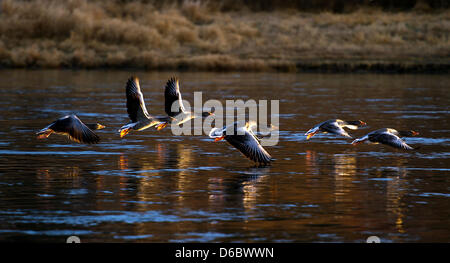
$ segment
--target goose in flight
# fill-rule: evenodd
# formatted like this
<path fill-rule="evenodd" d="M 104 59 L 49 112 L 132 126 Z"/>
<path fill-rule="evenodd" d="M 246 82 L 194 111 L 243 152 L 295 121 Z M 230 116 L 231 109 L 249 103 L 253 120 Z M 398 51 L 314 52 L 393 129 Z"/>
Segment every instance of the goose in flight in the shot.
<path fill-rule="evenodd" d="M 210 130 L 209 137 L 211 138 L 215 138 L 215 142 L 225 139 L 227 142 L 238 150 L 245 156 L 256 163 L 264 165 L 270 164 L 273 160 L 270 154 L 263 148 L 258 139 L 253 132 L 252 128 L 256 126 L 256 123 L 251 122 L 247 122 L 244 126 L 239 126 L 237 122 L 232 125 L 226 127 L 220 128 L 214 128 Z"/>
<path fill-rule="evenodd" d="M 172 77 L 167 82 L 165 86 L 164 97 L 165 95 L 165 111 L 168 116 L 168 118 L 157 125 L 157 130 L 160 130 L 164 128 L 169 124 L 174 124 L 179 125 L 199 116 L 195 115 L 194 112 L 190 112 L 186 111 L 185 107 L 184 107 L 180 91 L 178 78 Z M 214 113 L 208 112 L 202 112 L 201 117 L 204 118 L 209 116 Z M 172 107 L 175 107 L 175 110 L 173 111 Z M 173 104 L 176 103 L 176 105 Z"/>
<path fill-rule="evenodd" d="M 134 76 L 129 78 L 126 84 L 126 100 L 127 112 L 131 121 L 127 124 L 123 126 L 119 129 L 121 139 L 132 130 L 139 131 L 145 130 L 150 127 L 157 125 L 161 123 L 161 118 L 156 118 L 150 115 L 149 114 L 146 108 L 144 98 L 140 88 L 139 81 L 137 77 Z"/>
<path fill-rule="evenodd" d="M 378 130 L 371 132 L 364 136 L 360 138 L 355 139 L 352 143 L 352 145 L 356 145 L 361 143 L 365 141 L 376 144 L 379 143 L 383 144 L 388 145 L 395 148 L 409 150 L 417 149 L 410 146 L 403 141 L 400 137 L 406 137 L 419 135 L 419 133 L 415 131 L 409 130 L 411 131 L 398 131 L 394 129 L 390 128 L 383 128 Z"/>
<path fill-rule="evenodd" d="M 345 137 L 352 138 L 343 128 L 347 128 L 355 130 L 359 128 L 358 127 L 367 125 L 366 123 L 360 120 L 354 121 L 346 121 L 338 119 L 330 119 L 319 124 L 307 131 L 305 134 L 307 136 L 306 139 L 308 140 L 316 134 L 319 133 L 328 133 L 345 136 Z"/>
<path fill-rule="evenodd" d="M 50 124 L 44 128 L 37 132 L 37 139 L 43 139 L 49 137 L 53 133 L 64 135 L 68 136 L 69 139 L 76 142 L 80 143 L 97 144 L 100 140 L 99 136 L 95 134 L 92 130 L 96 130 L 105 128 L 106 127 L 98 123 L 92 124 L 84 124 L 77 116 L 72 114 L 60 118 Z"/>

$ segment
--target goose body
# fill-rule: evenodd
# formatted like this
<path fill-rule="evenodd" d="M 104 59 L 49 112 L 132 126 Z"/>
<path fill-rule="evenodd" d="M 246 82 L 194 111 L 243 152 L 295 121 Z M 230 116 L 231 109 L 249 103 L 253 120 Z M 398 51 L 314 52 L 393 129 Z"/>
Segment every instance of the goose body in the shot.
<path fill-rule="evenodd" d="M 346 128 L 352 129 L 354 130 L 358 129 L 359 126 L 364 126 L 367 124 L 364 122 L 359 120 L 355 121 L 346 121 L 339 119 L 331 119 L 318 124 L 309 130 L 305 133 L 306 139 L 308 140 L 316 134 L 319 133 L 329 133 L 339 135 L 350 138 L 353 138 L 343 129 Z"/>
<path fill-rule="evenodd" d="M 367 142 L 375 144 L 379 143 L 383 144 L 388 145 L 395 148 L 407 150 L 413 150 L 414 148 L 408 145 L 405 141 L 400 138 L 400 136 L 415 136 L 420 133 L 413 131 L 398 131 L 394 129 L 390 128 L 384 128 L 374 131 L 373 131 L 362 137 L 355 139 L 352 143 L 354 146 L 363 142 Z"/>
<path fill-rule="evenodd" d="M 243 126 L 239 126 L 238 123 L 234 123 L 232 126 L 228 126 L 223 128 L 214 128 L 210 131 L 209 138 L 215 138 L 215 142 L 224 139 L 231 145 L 241 152 L 245 156 L 256 163 L 265 165 L 270 164 L 273 160 L 268 152 L 263 148 L 258 139 L 253 132 L 251 128 L 255 125 L 248 122 Z"/>
<path fill-rule="evenodd" d="M 67 136 L 71 140 L 79 143 L 83 143 L 94 144 L 99 142 L 100 140 L 99 136 L 95 134 L 92 130 L 103 129 L 105 126 L 97 123 L 93 124 L 84 124 L 77 116 L 72 114 L 73 115 L 68 115 L 58 119 L 44 128 L 37 132 L 38 139 L 43 139 L 49 137 L 53 133 Z"/>

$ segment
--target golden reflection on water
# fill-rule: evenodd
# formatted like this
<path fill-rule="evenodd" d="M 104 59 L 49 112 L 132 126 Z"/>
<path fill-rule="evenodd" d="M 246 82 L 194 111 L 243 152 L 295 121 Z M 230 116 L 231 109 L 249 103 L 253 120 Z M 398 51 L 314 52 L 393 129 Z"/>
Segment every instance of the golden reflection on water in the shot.
<path fill-rule="evenodd" d="M 396 177 L 391 180 L 387 182 L 387 200 L 386 209 L 388 213 L 392 214 L 395 219 L 395 226 L 396 230 L 400 233 L 404 233 L 405 232 L 403 224 L 404 224 L 404 204 L 402 204 L 403 192 L 401 189 L 402 185 L 402 178 Z"/>
<path fill-rule="evenodd" d="M 187 170 L 191 166 L 193 159 L 192 149 L 188 148 L 183 144 L 176 144 L 174 151 L 177 157 L 175 167 L 178 171 L 176 172 L 176 176 L 177 176 L 175 189 L 180 193 L 177 196 L 177 201 L 181 208 L 184 204 L 186 196 L 190 189 L 194 188 L 194 186 L 190 184 L 192 181 L 192 173 L 190 176 Z"/>
<path fill-rule="evenodd" d="M 118 165 L 120 170 L 124 170 L 128 169 L 128 159 L 123 153 L 119 156 Z"/>
<path fill-rule="evenodd" d="M 67 166 L 66 168 L 65 166 L 64 172 L 63 172 L 66 177 L 78 177 L 80 174 L 80 168 L 77 166 Z"/>
<path fill-rule="evenodd" d="M 131 156 L 124 154 L 119 155 L 118 161 L 118 169 L 127 173 L 130 168 L 138 175 L 135 179 L 137 186 L 137 196 L 140 201 L 150 201 L 149 193 L 154 193 L 160 188 L 162 183 L 168 187 L 166 191 L 177 192 L 172 196 L 177 200 L 173 200 L 181 207 L 185 201 L 186 195 L 191 189 L 197 187 L 191 183 L 193 178 L 191 168 L 195 158 L 191 148 L 184 144 L 180 143 L 158 143 L 154 145 L 155 152 L 147 155 Z M 127 177 L 124 173 L 124 176 L 120 176 L 120 181 L 127 182 Z"/>
<path fill-rule="evenodd" d="M 184 188 L 188 186 L 189 179 L 186 177 L 188 174 L 188 169 L 192 167 L 192 164 L 195 157 L 192 152 L 192 149 L 187 147 L 183 144 L 177 144 L 177 152 L 178 160 L 176 164 L 176 168 L 180 170 L 176 173 L 179 177 L 178 183 L 178 187 L 180 190 L 184 190 Z"/>
<path fill-rule="evenodd" d="M 259 201 L 258 199 L 260 186 L 264 184 L 262 183 L 268 179 L 268 175 L 264 175 L 260 173 L 259 174 L 254 176 L 248 180 L 242 182 L 242 188 L 243 194 L 242 201 L 244 208 L 247 212 L 249 212 L 256 208 L 256 204 L 257 205 Z"/>
<path fill-rule="evenodd" d="M 37 169 L 36 173 L 37 179 L 43 184 L 41 190 L 42 194 L 47 194 L 50 190 L 51 192 L 51 182 L 50 184 L 51 179 L 51 175 L 49 169 L 45 168 L 40 168 L 42 169 Z"/>
<path fill-rule="evenodd" d="M 57 169 L 41 168 L 36 170 L 36 174 L 39 179 L 48 181 L 52 179 L 52 176 L 57 175 L 70 178 L 73 177 L 79 177 L 81 172 L 81 170 L 79 166 L 68 166 L 61 168 Z"/>
<path fill-rule="evenodd" d="M 359 179 L 361 172 L 358 172 L 358 155 L 353 151 L 342 154 L 327 154 L 325 159 L 314 151 L 310 150 L 306 150 L 305 154 L 306 168 L 308 174 L 324 176 L 331 175 L 334 177 L 334 187 L 333 191 L 334 201 L 337 204 L 341 203 L 343 205 L 335 208 L 338 211 L 347 211 L 348 208 L 346 204 L 353 204 L 353 209 L 357 208 L 357 204 L 365 205 L 366 201 L 360 199 L 365 193 L 361 191 Z M 369 169 L 371 176 L 375 179 L 380 179 L 378 184 L 385 185 L 386 189 L 385 196 L 374 196 L 368 197 L 374 202 L 381 203 L 389 218 L 393 218 L 391 222 L 397 233 L 404 234 L 406 231 L 404 226 L 407 212 L 407 207 L 404 200 L 405 196 L 405 192 L 408 187 L 406 179 L 408 175 L 407 166 L 407 161 L 403 158 L 394 159 L 393 167 L 380 167 L 379 164 L 373 164 L 372 169 Z M 336 219 L 344 220 L 349 217 L 347 212 L 342 216 L 335 216 Z M 320 195 L 325 196 L 326 192 Z"/>
<path fill-rule="evenodd" d="M 392 179 L 387 182 L 386 194 L 387 198 L 386 211 L 391 214 L 392 214 L 395 219 L 395 227 L 398 233 L 405 233 L 404 222 L 406 218 L 405 215 L 407 211 L 407 206 L 403 200 L 405 196 L 405 190 L 407 187 L 405 178 L 408 176 L 408 172 L 405 168 L 404 164 L 406 163 L 406 160 L 398 159 L 396 165 L 397 165 L 396 170 L 397 175 L 389 178 Z"/>
<path fill-rule="evenodd" d="M 208 187 L 207 185 L 208 191 L 208 204 L 211 208 L 223 202 L 225 198 L 223 192 L 219 191 L 220 188 L 223 188 L 223 183 L 224 179 L 220 177 L 209 177 L 208 180 Z"/>
<path fill-rule="evenodd" d="M 352 196 L 351 192 L 353 187 L 353 182 L 355 178 L 357 166 L 356 165 L 356 159 L 354 155 L 344 154 L 336 154 L 332 156 L 332 158 L 334 164 L 332 173 L 335 179 L 335 190 L 334 194 L 336 202 L 342 202 L 351 200 Z"/>
<path fill-rule="evenodd" d="M 261 202 L 261 193 L 260 195 L 261 188 L 271 176 L 267 175 L 270 168 L 250 168 L 243 174 L 239 174 L 232 178 L 210 177 L 208 179 L 208 199 L 209 207 L 216 209 L 220 207 L 230 207 L 230 201 L 233 207 L 242 207 L 246 213 L 250 213 L 257 208 L 257 204 Z"/>
<path fill-rule="evenodd" d="M 317 164 L 317 156 L 315 151 L 310 150 L 306 150 L 306 156 L 305 154 L 306 164 L 306 169 L 308 174 L 316 174 L 319 172 L 319 168 Z"/>
<path fill-rule="evenodd" d="M 50 178 L 50 174 L 49 169 L 43 168 L 41 169 L 37 169 L 36 174 L 37 174 L 37 178 L 42 180 L 43 179 L 48 180 Z"/>
<path fill-rule="evenodd" d="M 147 211 L 149 207 L 149 201 L 162 201 L 151 194 L 160 191 L 162 180 L 166 180 L 174 183 L 166 190 L 177 193 L 171 197 L 173 207 L 192 207 L 192 192 L 199 187 L 193 180 L 195 180 L 191 169 L 197 158 L 192 149 L 183 144 L 169 144 L 159 143 L 154 146 L 156 150 L 153 154 L 142 155 L 138 158 L 132 158 L 126 154 L 117 155 L 117 170 L 127 173 L 130 169 L 137 173 L 137 177 L 122 176 L 112 177 L 117 179 L 119 200 L 126 201 L 130 199 L 130 193 L 125 190 L 129 185 L 131 179 L 136 185 L 136 201 L 142 201 L 132 204 L 137 211 Z M 250 214 L 255 213 L 264 198 L 261 194 L 262 187 L 266 185 L 270 174 L 270 168 L 249 168 L 248 170 L 232 179 L 213 176 L 209 176 L 204 189 L 207 189 L 208 206 L 213 209 L 229 206 L 231 194 L 234 205 L 243 208 L 246 213 Z M 311 150 L 306 150 L 305 158 L 306 164 L 305 168 L 309 173 L 324 176 L 329 175 L 334 181 L 334 188 L 329 194 L 329 198 L 334 198 L 335 203 L 358 202 L 355 198 L 361 196 L 361 190 L 354 185 L 354 181 L 358 181 L 357 164 L 357 155 L 353 152 L 342 154 L 326 154 L 326 158 Z M 386 201 L 385 210 L 391 218 L 397 232 L 401 234 L 406 233 L 404 225 L 406 217 L 407 208 L 403 202 L 405 183 L 404 179 L 407 175 L 404 159 L 397 159 L 396 167 L 388 168 L 381 168 L 372 170 L 374 178 L 386 178 Z M 62 175 L 66 177 L 79 177 L 81 173 L 81 167 L 74 165 L 62 168 Z M 100 175 L 96 180 L 98 190 L 112 184 L 111 177 Z M 37 171 L 37 177 L 49 181 L 54 170 L 42 168 Z M 139 235 L 145 235 L 149 233 L 148 225 L 135 226 L 134 232 Z M 347 220 L 348 215 L 334 216 L 339 222 Z M 72 187 L 80 187 L 78 180 L 74 180 Z M 158 177 L 165 173 L 171 175 L 162 179 Z M 98 209 L 107 207 L 99 204 Z M 339 207 L 335 209 L 348 209 L 345 207 Z M 314 192 L 307 194 L 314 196 Z M 275 187 L 270 191 L 276 191 Z M 104 181 L 108 178 L 108 183 Z"/>

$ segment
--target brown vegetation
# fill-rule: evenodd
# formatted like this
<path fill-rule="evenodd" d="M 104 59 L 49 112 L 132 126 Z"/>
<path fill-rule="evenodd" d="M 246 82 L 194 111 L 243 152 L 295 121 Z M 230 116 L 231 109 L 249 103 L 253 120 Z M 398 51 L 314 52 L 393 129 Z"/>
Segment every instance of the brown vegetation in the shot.
<path fill-rule="evenodd" d="M 379 1 L 326 1 L 320 5 L 321 1 L 284 1 L 215 1 L 93 1 L 79 0 L 57 1 L 46 0 L 18 1 L 5 0 L 1 2 L 0 19 L 0 65 L 4 67 L 66 67 L 70 68 L 127 67 L 154 69 L 225 70 L 280 70 L 284 71 L 307 70 L 394 70 L 421 71 L 448 70 L 450 62 L 450 13 L 444 1 L 415 1 L 413 6 L 395 7 L 376 5 Z M 393 12 L 389 9 L 400 10 L 410 10 Z M 338 3 L 355 3 L 351 5 Z"/>

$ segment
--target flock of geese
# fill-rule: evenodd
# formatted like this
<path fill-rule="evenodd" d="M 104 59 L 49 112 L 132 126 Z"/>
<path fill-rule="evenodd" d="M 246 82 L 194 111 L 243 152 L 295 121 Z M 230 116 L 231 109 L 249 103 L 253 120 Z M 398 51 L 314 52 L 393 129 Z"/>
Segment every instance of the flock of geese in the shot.
<path fill-rule="evenodd" d="M 204 118 L 214 114 L 210 112 L 204 112 L 199 116 L 192 112 L 189 112 L 184 108 L 177 78 L 171 78 L 167 81 L 164 92 L 166 116 L 159 117 L 153 116 L 148 113 L 139 83 L 139 79 L 134 76 L 129 78 L 126 84 L 126 103 L 127 111 L 130 121 L 119 129 L 120 137 L 123 137 L 131 131 L 142 131 L 151 127 L 155 127 L 158 131 L 165 128 L 169 124 L 179 125 L 198 117 Z M 257 124 L 253 122 L 246 122 L 244 125 L 237 122 L 232 125 L 221 128 L 212 128 L 209 134 L 209 138 L 213 138 L 216 142 L 224 139 L 248 158 L 259 165 L 268 165 L 274 160 L 271 156 L 262 146 L 259 139 L 253 131 Z M 72 114 L 58 119 L 39 131 L 37 133 L 37 138 L 42 139 L 49 137 L 52 133 L 68 136 L 70 140 L 80 143 L 94 144 L 100 141 L 99 136 L 92 131 L 105 128 L 106 127 L 98 123 L 92 124 L 84 124 L 77 116 Z M 379 143 L 406 150 L 418 149 L 410 146 L 403 141 L 400 137 L 413 136 L 420 134 L 415 131 L 400 131 L 390 128 L 385 128 L 373 131 L 362 137 L 353 140 L 352 145 L 356 145 L 363 142 L 374 143 Z M 346 121 L 338 119 L 332 119 L 323 122 L 308 130 L 305 134 L 307 140 L 319 133 L 328 133 L 343 136 L 349 138 L 353 138 L 343 128 L 355 130 L 368 124 L 360 120 L 354 121 Z"/>

